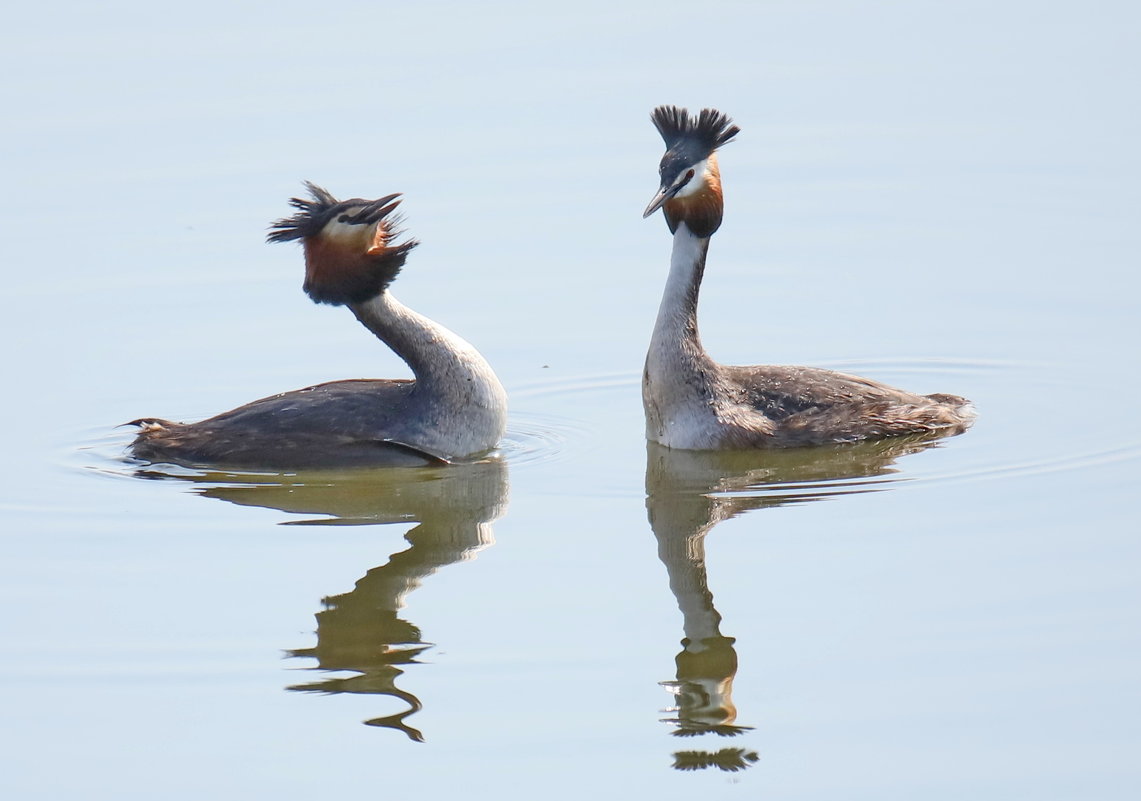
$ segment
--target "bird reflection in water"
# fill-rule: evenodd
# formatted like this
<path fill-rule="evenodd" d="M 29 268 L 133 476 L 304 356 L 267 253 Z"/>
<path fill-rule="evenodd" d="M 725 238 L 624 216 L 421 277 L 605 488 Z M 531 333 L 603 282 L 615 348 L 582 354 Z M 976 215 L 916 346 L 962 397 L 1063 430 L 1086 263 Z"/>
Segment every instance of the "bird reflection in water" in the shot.
<path fill-rule="evenodd" d="M 891 485 L 895 459 L 937 445 L 937 437 L 880 440 L 846 445 L 755 451 L 675 451 L 648 441 L 646 484 L 648 519 L 658 543 L 658 553 L 667 570 L 670 586 L 683 617 L 682 650 L 676 655 L 676 679 L 661 683 L 675 696 L 675 706 L 667 709 L 674 736 L 692 738 L 710 734 L 725 738 L 744 735 L 754 727 L 738 724 L 732 691 L 738 664 L 734 638 L 723 635 L 706 572 L 705 537 L 718 523 L 754 509 L 885 489 Z M 685 771 L 713 768 L 732 772 L 744 770 L 760 759 L 756 751 L 745 748 L 723 748 L 719 750 L 689 750 L 674 752 L 674 768 Z"/>
<path fill-rule="evenodd" d="M 207 473 L 191 479 L 213 485 L 196 490 L 202 495 L 243 505 L 273 508 L 292 513 L 329 516 L 325 518 L 289 521 L 293 524 L 356 525 L 419 522 L 404 536 L 411 546 L 389 557 L 387 563 L 369 570 L 348 593 L 323 598 L 324 608 L 317 613 L 317 642 L 313 647 L 287 650 L 287 656 L 314 658 L 318 664 L 306 670 L 356 674 L 346 677 L 327 677 L 287 687 L 290 691 L 382 695 L 398 700 L 404 707 L 401 712 L 364 721 L 367 725 L 399 730 L 416 742 L 424 742 L 424 735 L 405 721 L 423 707 L 418 697 L 395 686 L 406 665 L 417 663 L 417 657 L 433 645 L 423 640 L 420 628 L 398 616 L 408 594 L 443 566 L 467 560 L 494 542 L 490 524 L 505 512 L 508 496 L 507 467 L 501 460 L 489 460 L 477 463 L 432 467 L 307 472 L 290 475 L 243 475 Z"/>

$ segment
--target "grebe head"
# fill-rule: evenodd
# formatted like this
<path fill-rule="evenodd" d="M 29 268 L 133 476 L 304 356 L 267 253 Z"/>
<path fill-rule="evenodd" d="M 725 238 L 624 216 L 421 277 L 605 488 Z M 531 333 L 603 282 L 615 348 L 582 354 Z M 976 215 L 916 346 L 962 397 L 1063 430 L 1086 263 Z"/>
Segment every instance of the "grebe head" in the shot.
<path fill-rule="evenodd" d="M 659 170 L 661 181 L 660 188 L 645 210 L 644 219 L 662 207 L 671 233 L 682 221 L 697 236 L 708 237 L 720 226 L 723 209 L 721 185 L 716 156 L 716 149 L 732 140 L 740 130 L 725 113 L 712 109 L 703 109 L 698 116 L 692 117 L 686 109 L 675 106 L 660 106 L 651 113 L 651 119 L 665 142 L 667 149 L 661 160 Z"/>
<path fill-rule="evenodd" d="M 408 254 L 418 243 L 414 240 L 393 244 L 399 234 L 400 216 L 392 214 L 399 204 L 399 194 L 392 194 L 376 200 L 354 199 L 339 201 L 324 189 L 310 182 L 304 182 L 313 199 L 292 198 L 289 203 L 299 211 L 293 216 L 274 221 L 266 240 L 270 242 L 302 241 L 306 262 L 304 290 L 314 302 L 338 305 L 363 302 L 380 295 L 397 276 Z"/>

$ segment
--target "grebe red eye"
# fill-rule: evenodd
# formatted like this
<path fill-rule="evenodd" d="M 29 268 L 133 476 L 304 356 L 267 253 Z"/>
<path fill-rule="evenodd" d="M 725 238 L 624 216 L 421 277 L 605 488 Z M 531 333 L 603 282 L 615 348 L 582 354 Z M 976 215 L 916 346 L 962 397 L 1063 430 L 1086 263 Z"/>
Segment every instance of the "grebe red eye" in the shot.
<path fill-rule="evenodd" d="M 695 173 L 694 169 L 689 169 L 687 172 L 683 183 L 687 183 L 694 177 Z"/>

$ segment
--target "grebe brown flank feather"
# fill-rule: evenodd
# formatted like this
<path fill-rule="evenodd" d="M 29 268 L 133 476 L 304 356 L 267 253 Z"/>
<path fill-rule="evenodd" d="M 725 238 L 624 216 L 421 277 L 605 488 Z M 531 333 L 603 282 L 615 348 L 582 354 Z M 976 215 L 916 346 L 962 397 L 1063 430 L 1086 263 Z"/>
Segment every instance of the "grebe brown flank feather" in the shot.
<path fill-rule="evenodd" d="M 426 464 L 476 458 L 493 449 L 505 431 L 506 395 L 492 369 L 474 347 L 449 330 L 399 303 L 388 290 L 416 243 L 413 239 L 397 244 L 399 219 L 393 214 L 399 203 L 395 194 L 375 200 L 355 199 L 339 201 L 321 187 L 307 183 L 312 199 L 292 198 L 295 214 L 272 223 L 269 242 L 302 241 L 306 263 L 305 291 L 315 302 L 348 306 L 358 320 L 409 364 L 416 379 L 361 379 L 330 382 L 261 399 L 198 423 L 182 424 L 151 417 L 132 421 L 141 428 L 131 448 L 135 455 L 146 460 L 196 465 L 279 469 L 370 464 Z"/>
<path fill-rule="evenodd" d="M 648 439 L 670 447 L 693 450 L 791 446 L 853 441 L 931 432 L 960 433 L 972 424 L 975 414 L 968 400 L 947 394 L 917 395 L 864 378 L 819 368 L 774 366 L 727 366 L 716 363 L 701 346 L 697 323 L 697 303 L 711 235 L 720 227 L 723 210 L 723 196 L 716 149 L 732 140 L 740 130 L 727 115 L 709 108 L 692 118 L 684 108 L 662 106 L 650 116 L 668 148 L 660 163 L 661 183 L 644 216 L 661 208 L 674 239 L 670 271 L 648 353 L 642 382 Z"/>

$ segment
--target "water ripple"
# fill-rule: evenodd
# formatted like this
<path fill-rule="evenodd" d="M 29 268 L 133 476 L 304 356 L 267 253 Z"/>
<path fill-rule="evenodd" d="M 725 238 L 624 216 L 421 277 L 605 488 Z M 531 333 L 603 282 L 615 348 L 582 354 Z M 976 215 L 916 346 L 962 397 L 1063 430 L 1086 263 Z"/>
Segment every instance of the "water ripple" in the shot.
<path fill-rule="evenodd" d="M 527 464 L 559 460 L 566 457 L 570 443 L 577 439 L 581 439 L 586 427 L 584 423 L 566 418 L 528 413 L 512 413 L 507 431 L 497 451 L 510 464 Z"/>
<path fill-rule="evenodd" d="M 911 386 L 908 375 L 934 375 L 931 387 L 973 395 L 981 408 L 980 424 L 959 438 L 918 443 L 897 439 L 880 446 L 839 446 L 835 448 L 762 451 L 719 457 L 721 467 L 708 463 L 699 468 L 707 477 L 720 470 L 726 480 L 711 492 L 784 498 L 786 502 L 883 489 L 885 484 L 903 480 L 920 483 L 992 480 L 1104 467 L 1141 458 L 1141 439 L 1098 446 L 1095 434 L 1077 441 L 1078 434 L 1060 430 L 1033 437 L 1034 418 L 1061 392 L 1090 391 L 1089 382 L 1072 370 L 1049 364 L 996 360 L 879 358 L 827 362 L 829 368 L 871 375 L 895 384 Z M 496 454 L 512 465 L 537 465 L 593 453 L 591 439 L 598 436 L 606 421 L 512 411 L 507 432 Z M 561 399 L 573 396 L 572 406 L 586 415 L 604 414 L 616 391 L 638 397 L 639 373 L 619 372 L 563 377 L 517 385 L 511 390 L 512 400 L 537 401 L 555 396 Z M 110 427 L 60 432 L 66 465 L 107 476 L 139 477 L 145 465 L 126 454 L 134 429 Z M 891 465 L 898 456 L 955 442 L 955 466 L 945 470 L 908 471 L 905 478 Z M 203 471 L 164 466 L 161 473 L 175 477 L 198 477 Z M 879 465 L 865 472 L 859 463 L 870 459 Z M 641 430 L 621 433 L 641 443 Z M 1011 401 L 1011 386 L 1019 387 L 1019 400 Z M 736 470 L 738 481 L 728 480 Z"/>

